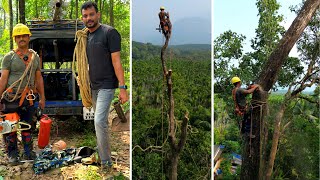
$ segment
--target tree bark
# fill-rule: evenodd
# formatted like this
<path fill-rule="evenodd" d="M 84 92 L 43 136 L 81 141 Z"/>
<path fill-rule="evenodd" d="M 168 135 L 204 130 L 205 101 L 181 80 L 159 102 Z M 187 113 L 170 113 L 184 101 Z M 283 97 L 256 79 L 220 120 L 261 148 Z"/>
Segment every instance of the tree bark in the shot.
<path fill-rule="evenodd" d="M 69 19 L 74 19 L 72 18 L 73 14 L 73 9 L 74 1 L 72 0 L 70 2 L 71 10 L 70 8 Z"/>
<path fill-rule="evenodd" d="M 171 180 L 177 180 L 177 174 L 178 162 L 179 156 L 178 154 L 173 152 L 172 156 L 171 157 L 171 170 L 169 178 Z"/>
<path fill-rule="evenodd" d="M 16 20 L 15 18 L 16 21 L 16 25 L 19 21 L 19 0 L 17 0 L 15 1 L 16 9 Z"/>
<path fill-rule="evenodd" d="M 282 104 L 279 111 L 276 116 L 274 127 L 273 139 L 272 144 L 269 161 L 267 170 L 266 171 L 266 180 L 270 180 L 271 178 L 274 162 L 276 155 L 276 153 L 278 145 L 280 134 L 281 121 L 283 117 L 285 109 L 286 109 L 286 99 Z"/>
<path fill-rule="evenodd" d="M 110 8 L 109 12 L 110 20 L 110 26 L 114 27 L 114 14 L 113 10 L 114 6 L 114 0 L 110 0 Z"/>
<path fill-rule="evenodd" d="M 167 70 L 165 56 L 165 52 L 169 42 L 170 36 L 165 36 L 166 40 L 161 50 L 161 58 L 163 70 L 163 74 L 166 78 L 169 105 L 169 123 L 168 140 L 171 150 L 170 160 L 171 164 L 170 168 L 168 169 L 169 173 L 169 179 L 172 180 L 176 180 L 177 178 L 177 172 L 179 157 L 179 155 L 183 148 L 186 142 L 187 136 L 187 131 L 188 117 L 188 113 L 187 111 L 182 121 L 181 129 L 181 133 L 179 142 L 177 142 L 176 135 L 176 123 L 174 115 L 174 102 L 173 89 L 172 74 L 172 70 Z"/>
<path fill-rule="evenodd" d="M 74 1 L 76 2 L 76 6 L 75 4 L 76 10 L 75 15 L 76 13 L 76 19 L 78 19 L 78 17 L 79 11 L 78 13 L 79 6 L 78 8 L 79 4 L 78 6 L 78 0 Z M 82 12 L 81 11 L 81 13 L 82 13 Z"/>
<path fill-rule="evenodd" d="M 258 82 L 263 88 L 264 90 L 269 91 L 272 87 L 276 81 L 280 70 L 284 62 L 290 51 L 308 24 L 317 9 L 319 8 L 320 2 L 319 0 L 307 0 L 300 11 L 298 15 L 293 22 L 285 34 L 282 38 L 277 46 L 270 56 L 264 68 L 260 74 Z"/>
<path fill-rule="evenodd" d="M 285 34 L 282 38 L 277 46 L 270 56 L 258 78 L 258 83 L 265 91 L 269 91 L 272 87 L 276 81 L 280 70 L 288 55 L 293 46 L 300 36 L 308 24 L 311 18 L 319 6 L 320 2 L 319 0 L 307 0 L 303 6 L 300 12 L 291 25 Z M 265 108 L 262 108 L 262 117 L 260 117 L 260 108 L 254 108 L 252 114 L 253 112 L 253 134 L 256 136 L 252 143 L 250 149 L 248 137 L 245 140 L 245 145 L 243 153 L 243 157 L 241 173 L 241 179 L 246 180 L 253 180 L 262 179 L 264 171 L 260 169 L 260 124 L 264 122 Z M 253 94 L 253 101 L 258 102 L 267 102 L 267 95 L 262 95 L 261 91 L 255 91 Z"/>
<path fill-rule="evenodd" d="M 3 24 L 3 29 L 7 28 L 6 27 L 6 13 L 4 9 L 2 9 L 3 11 L 3 21 L 4 19 Z"/>
<path fill-rule="evenodd" d="M 13 23 L 13 19 L 12 4 L 12 0 L 9 0 L 9 19 L 10 17 L 9 22 L 10 20 L 9 24 L 10 23 L 10 50 L 14 49 L 13 48 L 13 38 L 11 38 L 12 37 Z"/>
<path fill-rule="evenodd" d="M 265 121 L 263 121 L 266 110 L 265 100 L 267 99 L 267 92 L 262 90 L 259 90 L 254 92 L 252 97 L 253 101 L 251 103 L 253 107 L 252 112 L 251 119 L 252 117 L 252 125 L 251 123 L 252 131 L 252 135 L 256 136 L 250 140 L 250 138 L 245 136 L 244 139 L 244 146 L 242 154 L 242 160 L 241 179 L 244 180 L 253 180 L 262 179 L 259 177 L 263 176 L 259 173 L 262 173 L 259 168 L 260 166 L 261 146 L 260 145 L 261 139 L 264 136 L 260 136 L 260 133 L 261 123 Z"/>
<path fill-rule="evenodd" d="M 25 0 L 19 0 L 19 19 L 20 23 L 26 24 L 24 23 L 26 23 L 25 16 Z"/>
<path fill-rule="evenodd" d="M 39 18 L 39 14 L 38 5 L 38 0 L 35 1 L 35 6 L 36 18 Z"/>

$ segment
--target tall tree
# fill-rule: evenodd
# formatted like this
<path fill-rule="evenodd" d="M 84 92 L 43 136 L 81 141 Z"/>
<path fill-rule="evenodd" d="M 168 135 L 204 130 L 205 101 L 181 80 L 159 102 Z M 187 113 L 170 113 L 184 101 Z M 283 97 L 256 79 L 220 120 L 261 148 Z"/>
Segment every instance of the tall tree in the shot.
<path fill-rule="evenodd" d="M 274 130 L 271 149 L 270 156 L 268 164 L 268 168 L 266 171 L 266 180 L 270 180 L 272 175 L 274 164 L 276 157 L 278 146 L 279 139 L 281 134 L 280 130 L 282 118 L 287 107 L 294 98 L 304 98 L 300 93 L 307 87 L 311 86 L 315 83 L 320 81 L 320 77 L 318 76 L 320 68 L 319 69 L 320 57 L 320 44 L 318 32 L 320 32 L 320 10 L 318 10 L 309 23 L 308 27 L 306 29 L 303 33 L 297 44 L 298 50 L 301 54 L 300 56 L 301 60 L 308 64 L 308 67 L 303 78 L 302 79 L 292 83 L 287 93 L 279 111 L 276 117 L 274 125 Z M 292 92 L 291 91 L 291 87 L 295 87 Z"/>
<path fill-rule="evenodd" d="M 38 18 L 39 18 L 39 14 L 38 10 L 39 12 L 38 7 L 38 0 L 35 0 L 34 7 L 35 5 L 35 14 L 36 12 L 35 17 Z"/>
<path fill-rule="evenodd" d="M 11 38 L 12 37 L 13 23 L 13 15 L 12 4 L 12 0 L 9 0 L 9 16 L 10 20 L 8 21 L 10 21 L 10 49 L 13 49 L 13 38 Z"/>
<path fill-rule="evenodd" d="M 19 0 L 15 0 L 15 6 L 16 10 L 15 13 L 16 11 L 16 16 L 15 21 L 16 19 L 15 23 L 17 24 L 19 21 L 18 17 L 19 18 L 18 8 L 19 10 Z"/>
<path fill-rule="evenodd" d="M 282 66 L 287 58 L 288 55 L 293 46 L 300 36 L 312 17 L 315 12 L 319 7 L 320 1 L 318 0 L 307 0 L 302 8 L 300 12 L 291 25 L 269 57 L 262 70 L 257 81 L 265 91 L 255 91 L 253 94 L 253 102 L 258 102 L 258 106 L 263 105 L 259 103 L 266 102 L 267 98 L 266 92 L 270 90 L 276 82 L 277 78 Z M 263 108 L 254 108 L 252 114 L 252 121 L 253 133 L 256 137 L 250 145 L 249 139 L 245 139 L 245 146 L 243 154 L 243 162 L 241 172 L 241 179 L 248 180 L 263 179 L 263 170 L 260 169 L 260 151 L 261 149 L 260 144 L 261 140 L 260 131 L 261 126 L 264 121 L 264 115 L 266 111 L 265 105 Z"/>
<path fill-rule="evenodd" d="M 24 23 L 26 23 L 25 12 L 25 0 L 19 0 L 19 17 L 20 23 L 26 24 Z"/>
<path fill-rule="evenodd" d="M 113 26 L 114 28 L 114 0 L 110 0 L 109 7 L 110 5 L 109 10 L 109 14 L 110 22 L 110 26 Z"/>

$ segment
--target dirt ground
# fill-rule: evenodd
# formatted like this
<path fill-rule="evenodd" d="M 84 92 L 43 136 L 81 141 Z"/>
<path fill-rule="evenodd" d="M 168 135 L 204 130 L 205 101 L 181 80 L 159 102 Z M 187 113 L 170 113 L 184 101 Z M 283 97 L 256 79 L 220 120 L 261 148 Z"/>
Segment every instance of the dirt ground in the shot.
<path fill-rule="evenodd" d="M 119 132 L 111 132 L 112 119 L 116 116 L 115 112 L 112 112 L 109 117 L 109 130 L 111 138 L 112 157 L 114 161 L 113 172 L 112 174 L 100 174 L 97 165 L 85 165 L 78 163 L 64 167 L 49 170 L 43 174 L 37 175 L 34 172 L 32 168 L 33 163 L 25 163 L 15 166 L 8 165 L 7 156 L 5 153 L 5 147 L 2 136 L 0 139 L 0 178 L 17 180 L 22 179 L 48 180 L 55 179 L 53 180 L 74 179 L 108 179 L 113 177 L 116 179 L 130 179 L 130 133 L 129 131 Z M 52 118 L 54 121 L 51 128 L 50 145 L 59 140 L 63 140 L 67 143 L 67 147 L 75 147 L 85 139 L 88 139 L 85 134 L 83 129 L 85 129 L 83 126 L 87 127 L 94 132 L 93 121 L 87 122 L 79 121 L 75 118 L 71 118 L 64 120 L 56 119 Z M 41 150 L 37 146 L 37 133 L 33 137 L 35 150 L 38 154 Z M 18 141 L 19 149 L 22 153 L 22 147 L 20 142 Z M 95 136 L 91 137 L 95 139 Z"/>

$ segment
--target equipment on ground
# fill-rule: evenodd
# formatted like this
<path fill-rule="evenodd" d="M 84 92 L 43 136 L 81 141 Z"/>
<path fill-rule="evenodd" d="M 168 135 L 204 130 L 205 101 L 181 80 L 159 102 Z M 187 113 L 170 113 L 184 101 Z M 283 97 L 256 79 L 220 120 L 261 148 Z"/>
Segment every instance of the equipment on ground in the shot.
<path fill-rule="evenodd" d="M 23 122 L 19 122 L 20 118 L 20 116 L 16 113 L 7 113 L 9 114 L 0 115 L 0 134 L 5 134 L 18 131 L 29 130 L 31 127 L 31 125 L 27 123 Z M 21 125 L 27 126 L 23 128 L 22 128 Z"/>
<path fill-rule="evenodd" d="M 42 115 L 42 117 L 40 119 L 40 125 L 38 137 L 38 147 L 41 149 L 45 148 L 49 143 L 50 138 L 50 134 L 52 121 L 47 115 Z"/>
<path fill-rule="evenodd" d="M 128 111 L 125 113 L 124 113 L 120 102 L 116 102 L 112 105 L 114 105 L 114 109 L 115 109 L 118 116 L 113 119 L 112 122 L 112 131 L 116 132 L 121 131 L 129 131 L 130 129 L 130 120 L 129 122 L 130 116 L 129 111 Z"/>

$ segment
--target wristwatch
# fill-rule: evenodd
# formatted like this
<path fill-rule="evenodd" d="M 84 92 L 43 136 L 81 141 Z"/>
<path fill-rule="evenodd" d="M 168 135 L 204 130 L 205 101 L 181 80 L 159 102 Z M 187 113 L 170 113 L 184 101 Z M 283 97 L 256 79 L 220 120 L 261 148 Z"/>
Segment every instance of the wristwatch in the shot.
<path fill-rule="evenodd" d="M 127 86 L 125 85 L 123 85 L 118 87 L 121 89 L 127 89 Z"/>

